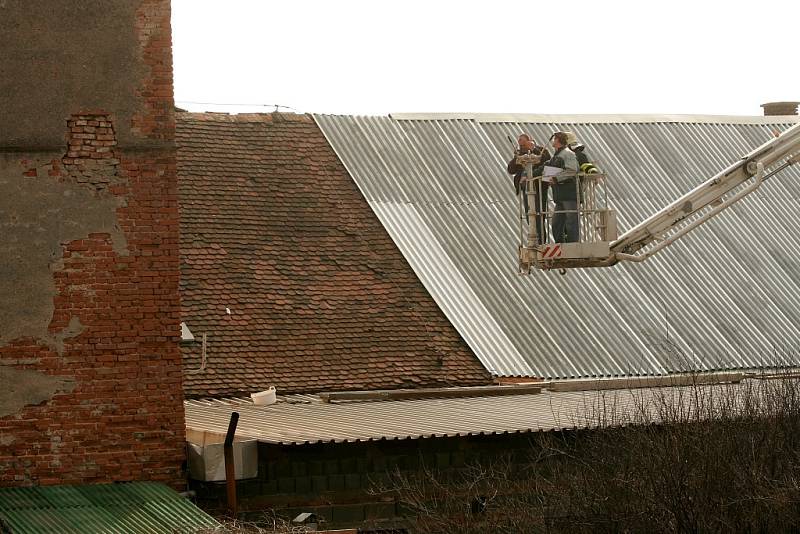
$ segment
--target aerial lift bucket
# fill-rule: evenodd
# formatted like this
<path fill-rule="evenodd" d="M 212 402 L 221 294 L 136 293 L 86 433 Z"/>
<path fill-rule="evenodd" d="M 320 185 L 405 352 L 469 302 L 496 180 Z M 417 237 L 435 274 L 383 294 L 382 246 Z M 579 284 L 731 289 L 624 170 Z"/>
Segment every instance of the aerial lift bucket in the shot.
<path fill-rule="evenodd" d="M 544 269 L 558 269 L 564 274 L 568 268 L 611 266 L 620 261 L 641 262 L 660 251 L 756 190 L 767 179 L 791 166 L 800 162 L 800 124 L 796 124 L 766 142 L 618 237 L 615 212 L 609 209 L 605 176 L 601 174 L 576 174 L 578 209 L 568 215 L 578 217 L 580 228 L 578 241 L 573 243 L 560 243 L 538 238 L 536 224 L 528 224 L 526 230 L 520 232 L 519 269 L 521 274 L 529 274 L 533 268 Z M 546 209 L 540 211 L 533 200 L 540 176 L 531 180 L 528 189 L 530 211 L 528 216 L 532 222 L 538 217 L 544 230 L 557 212 L 550 202 Z M 532 176 L 532 165 L 527 166 L 527 176 Z M 521 229 L 526 218 L 522 213 Z"/>
<path fill-rule="evenodd" d="M 522 227 L 519 251 L 519 265 L 520 273 L 527 274 L 534 268 L 547 270 L 583 267 L 593 267 L 606 265 L 610 255 L 609 244 L 618 238 L 616 212 L 608 207 L 608 196 L 605 174 L 591 174 L 575 173 L 576 196 L 579 200 L 576 210 L 556 211 L 553 203 L 548 201 L 546 209 L 539 211 L 539 205 L 535 202 L 536 188 L 541 192 L 541 176 L 529 181 L 528 194 L 529 214 L 521 213 L 520 219 Z M 567 217 L 577 217 L 579 232 L 578 242 L 555 242 L 552 235 L 547 239 L 539 239 L 535 222 L 538 218 L 545 238 L 548 238 L 548 229 L 556 213 L 562 213 Z M 526 219 L 532 223 L 525 223 Z"/>

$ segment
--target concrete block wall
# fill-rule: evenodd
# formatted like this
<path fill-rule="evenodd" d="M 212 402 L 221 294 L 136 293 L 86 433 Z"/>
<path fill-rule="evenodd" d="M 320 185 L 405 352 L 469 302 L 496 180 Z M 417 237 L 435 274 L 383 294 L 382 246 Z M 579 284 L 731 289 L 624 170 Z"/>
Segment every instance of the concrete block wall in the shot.
<path fill-rule="evenodd" d="M 0 17 L 8 24 L 0 36 L 0 49 L 15 51 L 0 58 L 0 121 L 4 126 L 0 134 L 0 251 L 5 259 L 0 268 L 0 486 L 94 483 L 150 479 L 183 488 L 184 430 L 180 356 L 178 218 L 169 0 L 83 0 L 79 3 L 32 0 L 0 3 Z"/>
<path fill-rule="evenodd" d="M 238 502 L 241 511 L 256 520 L 266 510 L 273 510 L 283 517 L 291 518 L 302 512 L 311 512 L 325 519 L 328 528 L 347 528 L 377 524 L 402 524 L 407 512 L 391 493 L 379 493 L 375 489 L 391 487 L 393 475 L 398 472 L 408 477 L 422 476 L 426 470 L 439 473 L 439 477 L 457 477 L 467 472 L 472 465 L 508 459 L 519 462 L 527 461 L 541 434 L 515 434 L 509 435 L 461 437 L 357 443 L 321 444 L 282 447 L 273 445 L 259 444 L 258 478 L 237 481 Z M 224 483 L 210 483 L 191 481 L 190 485 L 197 493 L 199 505 L 211 511 L 225 510 L 226 488 Z"/>

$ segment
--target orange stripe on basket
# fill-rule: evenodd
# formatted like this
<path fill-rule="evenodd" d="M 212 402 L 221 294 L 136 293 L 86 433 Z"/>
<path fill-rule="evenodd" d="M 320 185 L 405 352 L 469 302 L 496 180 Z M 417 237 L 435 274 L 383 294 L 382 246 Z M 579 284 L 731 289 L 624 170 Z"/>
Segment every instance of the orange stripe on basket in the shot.
<path fill-rule="evenodd" d="M 542 254 L 543 258 L 548 259 L 562 256 L 561 255 L 561 249 L 560 245 L 551 245 L 553 246 L 548 246 L 544 249 Z"/>

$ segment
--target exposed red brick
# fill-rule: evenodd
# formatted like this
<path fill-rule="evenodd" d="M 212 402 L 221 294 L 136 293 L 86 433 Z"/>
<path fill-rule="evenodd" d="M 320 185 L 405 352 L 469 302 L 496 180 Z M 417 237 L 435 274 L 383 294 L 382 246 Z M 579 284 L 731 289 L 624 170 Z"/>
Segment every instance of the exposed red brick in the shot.
<path fill-rule="evenodd" d="M 134 117 L 135 135 L 158 142 L 136 150 L 117 149 L 112 109 L 78 109 L 66 125 L 64 157 L 37 171 L 21 161 L 24 174 L 40 180 L 62 180 L 89 188 L 100 197 L 117 197 L 116 222 L 125 238 L 124 247 L 115 246 L 109 233 L 95 232 L 62 245 L 61 263 L 54 262 L 54 311 L 47 330 L 55 337 L 77 319 L 83 331 L 63 340 L 63 347 L 50 347 L 45 340 L 20 338 L 0 347 L 0 364 L 75 381 L 73 390 L 0 418 L 0 486 L 98 483 L 132 480 L 156 480 L 181 488 L 186 484 L 182 469 L 185 447 L 181 361 L 179 341 L 179 230 L 173 117 L 169 10 L 169 0 L 142 0 L 137 16 L 144 78 L 135 90 L 142 110 Z"/>
<path fill-rule="evenodd" d="M 132 130 L 142 136 L 160 140 L 172 140 L 174 136 L 174 114 L 171 43 L 170 8 L 169 2 L 162 0 L 142 0 L 137 15 L 136 27 L 144 62 L 147 68 L 144 80 L 137 93 L 142 102 L 141 111 L 132 117 Z"/>

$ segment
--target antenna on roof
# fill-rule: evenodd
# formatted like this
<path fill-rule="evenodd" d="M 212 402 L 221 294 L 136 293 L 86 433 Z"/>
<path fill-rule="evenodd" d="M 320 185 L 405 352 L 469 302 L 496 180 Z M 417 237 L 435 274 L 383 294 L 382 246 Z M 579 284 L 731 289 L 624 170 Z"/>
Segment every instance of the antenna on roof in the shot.
<path fill-rule="evenodd" d="M 284 105 L 276 104 L 267 104 L 245 103 L 219 103 L 209 102 L 187 101 L 177 101 L 176 99 L 176 103 L 186 104 L 203 105 L 226 106 L 236 106 L 243 107 L 241 106 L 252 107 L 270 107 L 275 106 L 275 113 L 281 108 L 287 109 L 297 113 L 299 113 L 299 111 L 293 107 Z"/>

